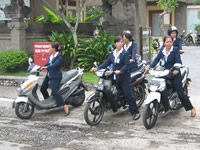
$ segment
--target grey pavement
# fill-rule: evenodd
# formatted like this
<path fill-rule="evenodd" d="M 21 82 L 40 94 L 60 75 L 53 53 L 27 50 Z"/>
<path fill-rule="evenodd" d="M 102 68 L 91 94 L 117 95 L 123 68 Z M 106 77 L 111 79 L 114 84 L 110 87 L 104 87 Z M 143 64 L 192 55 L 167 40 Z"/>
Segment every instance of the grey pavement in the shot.
<path fill-rule="evenodd" d="M 47 110 L 37 110 L 30 120 L 22 120 L 16 117 L 14 110 L 10 108 L 13 100 L 16 96 L 16 87 L 0 87 L 0 111 L 1 116 L 0 123 L 0 150 L 5 144 L 9 150 L 14 145 L 16 145 L 15 149 L 30 149 L 29 146 L 33 149 L 87 149 L 108 150 L 106 149 L 128 150 L 137 149 L 141 150 L 145 149 L 156 150 L 154 149 L 165 150 L 196 150 L 200 149 L 200 82 L 199 77 L 200 71 L 199 67 L 200 63 L 200 47 L 189 46 L 191 47 L 182 47 L 186 51 L 182 56 L 183 63 L 191 68 L 189 77 L 192 79 L 189 95 L 192 103 L 197 111 L 197 116 L 194 118 L 190 117 L 190 112 L 187 112 L 183 109 L 171 113 L 164 117 L 159 117 L 154 128 L 150 130 L 146 130 L 143 125 L 142 117 L 137 121 L 132 121 L 132 118 L 129 114 L 128 110 L 119 110 L 118 112 L 114 113 L 110 111 L 106 111 L 103 119 L 99 125 L 94 127 L 91 127 L 86 124 L 84 120 L 83 114 L 85 103 L 83 106 L 76 108 L 72 108 L 69 117 L 63 119 L 63 109 Z M 144 105 L 140 108 L 141 114 L 143 111 Z M 87 96 L 91 94 L 93 92 L 87 92 Z"/>

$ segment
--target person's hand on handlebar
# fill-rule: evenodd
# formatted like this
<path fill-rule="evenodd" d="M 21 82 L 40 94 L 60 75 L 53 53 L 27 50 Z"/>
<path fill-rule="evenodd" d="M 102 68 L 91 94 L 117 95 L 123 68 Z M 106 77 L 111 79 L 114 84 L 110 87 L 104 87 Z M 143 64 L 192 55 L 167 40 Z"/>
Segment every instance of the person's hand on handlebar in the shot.
<path fill-rule="evenodd" d="M 118 70 L 114 71 L 115 74 L 119 75 L 121 73 L 120 70 Z"/>
<path fill-rule="evenodd" d="M 49 67 L 46 66 L 44 66 L 39 69 L 41 70 L 45 70 Z"/>
<path fill-rule="evenodd" d="M 174 76 L 178 74 L 180 72 L 176 70 L 174 70 L 173 73 Z"/>

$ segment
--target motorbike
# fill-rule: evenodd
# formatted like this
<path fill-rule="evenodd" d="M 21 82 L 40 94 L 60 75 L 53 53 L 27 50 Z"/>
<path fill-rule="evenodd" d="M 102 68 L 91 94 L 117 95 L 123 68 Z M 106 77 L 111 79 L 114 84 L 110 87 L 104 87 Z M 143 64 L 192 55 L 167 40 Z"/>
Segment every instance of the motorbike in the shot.
<path fill-rule="evenodd" d="M 145 92 L 146 87 L 146 83 L 148 83 L 148 82 L 145 77 L 145 72 L 144 74 L 145 67 L 147 63 L 145 60 L 141 60 L 141 56 L 137 57 L 138 70 L 130 73 L 131 77 L 131 82 L 133 94 L 136 100 L 136 105 L 137 103 L 138 109 L 142 105 L 145 99 L 146 91 Z"/>
<path fill-rule="evenodd" d="M 35 108 L 39 110 L 56 108 L 57 106 L 56 101 L 52 95 L 46 99 L 42 100 L 40 100 L 37 94 L 38 83 L 40 71 L 41 67 L 37 65 L 34 64 L 31 58 L 29 58 L 29 64 L 28 71 L 30 74 L 25 81 L 21 84 L 19 88 L 17 88 L 17 92 L 18 96 L 13 103 L 13 107 L 17 116 L 22 119 L 28 119 L 32 117 Z M 66 72 L 63 72 L 63 76 L 60 85 L 59 91 L 63 98 L 66 104 L 69 104 L 75 107 L 81 106 L 83 103 L 85 99 L 85 90 L 88 90 L 82 81 L 82 77 L 84 69 L 77 68 Z"/>
<path fill-rule="evenodd" d="M 117 83 L 113 82 L 113 71 L 111 71 L 107 68 L 108 69 L 102 69 L 94 71 L 99 78 L 98 84 L 95 85 L 96 90 L 93 94 L 88 97 L 86 101 L 87 101 L 84 112 L 84 117 L 87 124 L 91 126 L 94 126 L 99 124 L 103 117 L 105 109 L 106 110 L 112 109 L 113 112 L 116 112 L 119 108 L 123 107 L 122 108 L 126 109 L 128 105 L 126 100 Z M 132 86 L 137 105 L 140 107 L 143 103 L 145 98 L 145 91 L 144 87 L 146 81 L 142 73 L 138 73 L 136 72 L 131 74 L 132 80 Z"/>
<path fill-rule="evenodd" d="M 200 34 L 196 34 L 196 38 L 195 45 L 198 46 L 200 45 Z"/>
<path fill-rule="evenodd" d="M 149 95 L 148 95 L 146 100 L 145 101 L 145 106 L 143 114 L 143 124 L 147 130 L 153 128 L 156 123 L 158 116 L 158 114 L 163 115 L 169 112 L 165 112 L 163 102 L 166 97 L 169 102 L 170 110 L 177 110 L 183 107 L 177 93 L 174 88 L 171 80 L 165 78 L 174 68 L 180 68 L 180 70 L 182 81 L 182 86 L 184 89 L 185 94 L 188 95 L 188 86 L 190 81 L 191 83 L 191 78 L 188 78 L 189 72 L 189 68 L 186 66 L 179 64 L 174 64 L 174 66 L 169 70 L 159 67 L 155 69 L 150 70 L 149 72 L 152 77 L 149 81 L 148 84 Z M 165 91 L 168 93 L 162 95 L 163 91 Z"/>
<path fill-rule="evenodd" d="M 157 53 L 158 53 L 158 51 L 160 47 L 159 39 L 155 38 L 157 39 L 152 39 L 152 46 Z"/>
<path fill-rule="evenodd" d="M 193 37 L 191 36 L 192 32 L 191 30 L 186 36 L 185 42 L 186 46 L 190 46 L 194 45 Z"/>
<path fill-rule="evenodd" d="M 185 37 L 186 33 L 184 29 L 183 31 L 180 35 L 180 40 L 181 38 L 182 45 L 186 45 L 186 35 Z"/>

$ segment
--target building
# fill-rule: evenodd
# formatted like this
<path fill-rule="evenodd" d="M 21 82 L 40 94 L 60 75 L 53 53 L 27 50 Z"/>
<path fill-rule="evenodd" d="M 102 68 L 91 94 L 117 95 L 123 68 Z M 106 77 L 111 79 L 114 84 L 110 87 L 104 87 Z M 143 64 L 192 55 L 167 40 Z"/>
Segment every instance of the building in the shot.
<path fill-rule="evenodd" d="M 7 6 L 11 5 L 10 4 L 10 0 L 0 0 L 0 8 L 3 9 Z M 4 12 L 1 10 L 0 11 L 0 20 L 10 20 L 7 18 L 5 18 Z M 25 5 L 30 7 L 30 0 L 24 0 Z"/>
<path fill-rule="evenodd" d="M 174 10 L 170 15 L 166 15 L 164 18 L 164 24 L 169 24 L 174 25 L 178 28 L 179 32 L 181 32 L 185 29 L 187 33 L 191 31 L 192 31 L 193 34 L 197 32 L 194 29 L 194 24 L 200 24 L 200 18 L 199 20 L 197 16 L 199 8 L 200 10 L 200 5 L 194 5 L 193 0 L 179 0 L 179 7 Z M 159 7 L 158 7 L 156 2 L 159 0 L 147 0 L 146 13 L 147 18 L 146 25 L 146 26 L 150 26 L 152 29 L 152 35 L 155 36 L 161 36 L 161 33 L 158 21 L 158 17 L 159 15 L 163 10 Z"/>
<path fill-rule="evenodd" d="M 177 27 L 179 29 L 179 33 L 186 29 L 186 32 L 193 31 L 191 32 L 195 33 L 194 28 L 194 24 L 200 24 L 200 19 L 198 19 L 197 15 L 199 8 L 200 10 L 200 5 L 194 5 L 193 2 L 195 0 L 179 0 L 179 7 L 174 10 L 170 15 L 165 15 L 164 18 L 164 24 L 169 24 L 177 26 Z M 159 25 L 158 18 L 159 14 L 163 11 L 160 7 L 158 7 L 156 2 L 159 0 L 147 0 L 146 7 L 146 26 L 152 28 L 152 35 L 155 36 L 161 36 L 160 26 Z M 42 15 L 46 16 L 48 15 L 46 11 L 44 10 L 42 6 L 44 5 L 42 1 L 40 0 L 24 0 L 24 1 L 26 5 L 31 7 L 32 9 L 31 19 L 34 23 L 34 19 L 38 16 Z M 66 5 L 66 13 L 68 13 L 71 17 L 76 15 L 77 5 L 77 1 L 75 0 L 68 0 L 68 2 Z M 88 7 L 99 6 L 103 5 L 102 4 L 102 0 L 87 0 L 87 1 L 82 12 L 82 20 L 87 17 L 86 16 L 86 11 Z M 59 0 L 47 0 L 50 4 L 58 10 L 62 7 L 59 3 Z M 11 3 L 9 0 L 0 0 L 0 8 L 3 8 Z M 3 12 L 1 10 L 0 12 L 0 20 L 6 20 L 6 19 Z M 66 0 L 62 0 L 65 1 L 66 3 Z"/>

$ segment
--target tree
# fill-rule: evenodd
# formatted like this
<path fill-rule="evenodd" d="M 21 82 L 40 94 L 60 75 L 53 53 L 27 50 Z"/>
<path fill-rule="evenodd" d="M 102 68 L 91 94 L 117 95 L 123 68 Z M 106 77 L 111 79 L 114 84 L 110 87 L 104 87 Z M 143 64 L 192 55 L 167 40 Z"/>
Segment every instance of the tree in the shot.
<path fill-rule="evenodd" d="M 200 3 L 200 0 L 194 0 L 194 4 Z M 198 17 L 200 20 L 200 9 L 198 12 Z"/>
<path fill-rule="evenodd" d="M 64 1 L 63 0 L 59 0 L 59 2 L 61 5 L 61 11 L 54 10 L 56 9 L 52 7 L 46 0 L 42 0 L 43 2 L 46 6 L 46 7 L 56 14 L 57 16 L 61 17 L 66 25 L 72 33 L 74 41 L 74 48 L 76 49 L 78 44 L 77 29 L 78 29 L 79 21 L 82 10 L 83 7 L 87 0 L 77 0 L 77 11 L 76 22 L 74 26 L 71 24 L 69 22 L 66 18 L 66 5 L 68 2 L 68 0 Z M 70 64 L 70 68 L 71 70 L 74 66 L 75 57 L 74 57 L 71 62 Z M 76 57 L 76 53 L 75 51 L 75 55 Z"/>
<path fill-rule="evenodd" d="M 157 3 L 157 5 L 161 7 L 163 10 L 163 11 L 159 16 L 159 21 L 162 34 L 165 35 L 167 34 L 167 32 L 164 27 L 163 20 L 164 15 L 169 14 L 171 14 L 172 10 L 173 10 L 178 7 L 178 0 L 159 0 Z"/>

